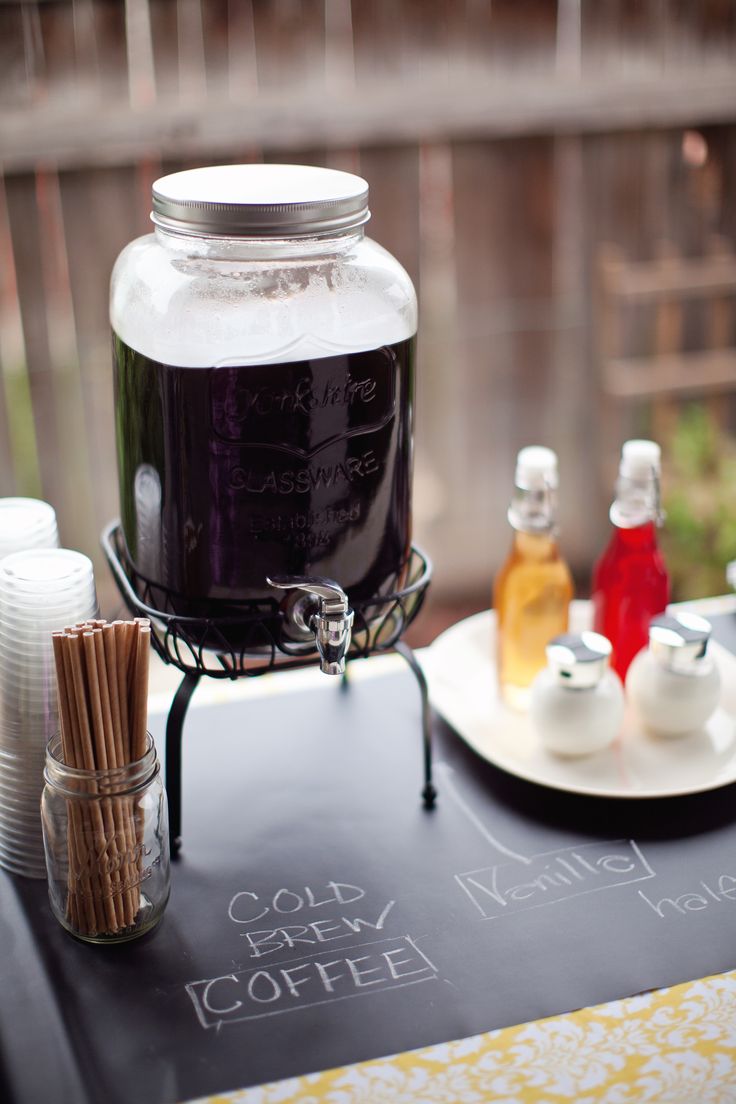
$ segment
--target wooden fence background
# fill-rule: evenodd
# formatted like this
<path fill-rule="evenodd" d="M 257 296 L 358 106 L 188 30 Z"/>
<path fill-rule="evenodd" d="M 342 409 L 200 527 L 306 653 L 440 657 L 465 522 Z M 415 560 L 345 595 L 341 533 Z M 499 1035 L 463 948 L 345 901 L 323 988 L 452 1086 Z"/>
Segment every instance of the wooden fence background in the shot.
<path fill-rule="evenodd" d="M 359 171 L 371 186 L 371 234 L 398 256 L 417 284 L 421 306 L 416 485 L 416 535 L 435 557 L 437 595 L 486 594 L 507 544 L 505 514 L 516 449 L 528 442 L 548 443 L 561 455 L 564 549 L 583 576 L 606 534 L 608 501 L 620 440 L 628 433 L 669 432 L 681 402 L 705 394 L 724 434 L 734 431 L 736 178 L 736 0 L 190 0 L 1 0 L 0 28 L 0 494 L 39 494 L 57 506 L 64 542 L 98 557 L 97 533 L 117 510 L 106 289 L 114 257 L 128 239 L 148 231 L 150 185 L 159 174 L 200 163 L 295 160 Z"/>

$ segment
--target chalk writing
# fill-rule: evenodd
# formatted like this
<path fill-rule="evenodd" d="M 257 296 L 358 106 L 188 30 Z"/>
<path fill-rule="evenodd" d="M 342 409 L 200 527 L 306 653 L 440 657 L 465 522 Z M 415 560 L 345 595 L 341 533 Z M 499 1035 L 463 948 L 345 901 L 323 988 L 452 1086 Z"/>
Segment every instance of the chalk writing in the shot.
<path fill-rule="evenodd" d="M 686 915 L 693 912 L 699 912 L 712 907 L 736 901 L 736 877 L 722 873 L 718 878 L 714 886 L 700 880 L 697 892 L 689 891 L 675 897 L 664 897 L 656 901 L 651 899 L 639 889 L 638 894 L 649 908 L 653 910 L 661 919 L 677 915 Z"/>
<path fill-rule="evenodd" d="M 492 919 L 555 903 L 589 893 L 651 878 L 655 874 L 634 841 L 619 840 L 611 842 L 595 842 L 547 852 L 533 857 L 524 865 L 517 862 L 498 864 L 454 876 L 484 918 Z"/>
<path fill-rule="evenodd" d="M 344 906 L 358 901 L 365 897 L 365 890 L 352 884 L 329 881 L 324 889 L 316 892 L 308 886 L 294 890 L 287 887 L 280 888 L 265 900 L 254 892 L 246 890 L 236 893 L 231 900 L 228 909 L 228 917 L 238 924 L 247 924 L 257 922 L 265 918 L 270 913 L 279 915 L 292 914 L 307 909 L 317 909 L 326 905 L 337 904 Z"/>
<path fill-rule="evenodd" d="M 347 906 L 362 900 L 365 896 L 365 890 L 353 884 L 331 881 L 317 891 L 308 886 L 297 889 L 282 887 L 265 899 L 249 889 L 234 894 L 228 907 L 228 916 L 237 925 L 249 928 L 239 933 L 247 940 L 250 958 L 266 957 L 281 950 L 351 939 L 365 931 L 375 932 L 383 930 L 387 919 L 396 902 L 392 899 L 378 911 L 372 912 L 370 916 L 343 916 L 314 920 L 305 918 L 302 924 L 285 924 L 277 922 L 284 916 L 334 905 Z M 250 930 L 250 925 L 260 922 L 270 918 L 270 926 Z"/>
<path fill-rule="evenodd" d="M 449 795 L 463 815 L 492 847 L 501 854 L 522 863 L 531 863 L 530 859 L 524 855 L 507 847 L 492 834 L 460 794 L 453 780 L 454 771 L 449 765 L 443 762 L 437 762 L 437 772 L 443 779 L 443 791 Z"/>
<path fill-rule="evenodd" d="M 263 1018 L 317 1005 L 438 979 L 437 969 L 409 936 L 405 935 L 342 950 L 339 955 L 328 951 L 278 964 L 265 965 L 190 983 L 186 987 L 201 1025 L 204 1029 L 219 1028 L 225 1024 Z"/>
<path fill-rule="evenodd" d="M 385 922 L 396 901 L 388 902 L 374 922 L 360 917 L 353 918 L 343 917 L 312 921 L 304 925 L 287 925 L 270 929 L 242 932 L 249 945 L 249 953 L 251 957 L 260 957 L 274 953 L 284 948 L 292 948 L 298 945 L 312 945 L 348 939 L 368 928 L 378 931 L 383 930 Z"/>

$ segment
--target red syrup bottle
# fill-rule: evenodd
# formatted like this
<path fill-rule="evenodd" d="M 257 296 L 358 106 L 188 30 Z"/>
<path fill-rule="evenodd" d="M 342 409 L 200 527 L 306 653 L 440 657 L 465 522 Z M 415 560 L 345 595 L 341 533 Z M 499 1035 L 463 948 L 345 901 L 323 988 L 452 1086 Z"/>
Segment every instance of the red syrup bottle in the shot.
<path fill-rule="evenodd" d="M 609 639 L 613 648 L 611 665 L 623 681 L 632 658 L 648 643 L 648 629 L 652 617 L 664 611 L 670 599 L 669 577 L 657 540 L 657 529 L 662 523 L 660 500 L 660 447 L 653 441 L 630 440 L 623 447 L 615 498 L 610 511 L 613 531 L 608 545 L 594 568 L 592 590 L 594 613 L 594 629 Z"/>

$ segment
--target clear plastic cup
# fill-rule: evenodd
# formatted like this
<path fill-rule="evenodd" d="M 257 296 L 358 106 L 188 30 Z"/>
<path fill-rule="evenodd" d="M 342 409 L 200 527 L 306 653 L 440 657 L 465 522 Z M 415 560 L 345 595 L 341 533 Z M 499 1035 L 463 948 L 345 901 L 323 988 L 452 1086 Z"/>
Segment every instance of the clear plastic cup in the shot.
<path fill-rule="evenodd" d="M 39 747 L 43 742 L 44 732 L 58 730 L 58 719 L 56 725 L 42 726 L 43 729 L 32 735 L 25 734 L 19 737 L 4 737 L 0 743 L 0 750 L 3 754 L 3 772 L 9 779 L 21 781 L 35 777 L 38 763 Z"/>
<path fill-rule="evenodd" d="M 21 659 L 11 659 L 6 652 L 0 655 L 0 682 L 7 687 L 11 688 L 20 681 L 26 686 L 33 687 L 46 686 L 52 689 L 55 685 L 55 668 L 53 662 L 53 653 L 50 659 L 43 653 L 36 657 L 21 657 Z"/>
<path fill-rule="evenodd" d="M 40 789 L 42 789 L 43 779 L 39 790 L 38 786 L 33 790 L 23 791 L 19 796 L 13 797 L 8 796 L 3 792 L 0 796 L 0 814 L 6 818 L 6 824 L 8 817 L 18 817 L 30 820 L 37 809 L 40 798 Z"/>
<path fill-rule="evenodd" d="M 17 709 L 14 715 L 6 702 L 0 722 L 0 744 L 17 755 L 24 742 L 31 744 L 35 744 L 39 733 L 50 725 L 55 723 L 58 730 L 58 711 L 52 710 L 38 711 L 34 713 L 21 714 Z"/>
<path fill-rule="evenodd" d="M 58 710 L 55 686 L 50 675 L 46 683 L 31 684 L 18 675 L 14 683 L 0 680 L 0 738 L 6 733 L 12 735 L 20 735 L 25 720 L 35 727 L 43 716 L 56 714 Z"/>
<path fill-rule="evenodd" d="M 52 549 L 33 549 L 23 552 L 18 552 L 5 557 L 0 565 L 0 584 L 4 592 L 24 594 L 48 594 L 78 589 L 93 579 L 93 566 L 91 560 L 82 553 L 67 549 L 56 548 Z"/>
<path fill-rule="evenodd" d="M 0 861 L 6 862 L 10 862 L 36 870 L 39 865 L 39 861 L 43 861 L 43 851 L 39 856 L 39 850 L 38 846 L 34 844 L 29 846 L 18 846 L 9 841 L 7 843 L 0 838 Z"/>
<path fill-rule="evenodd" d="M 25 810 L 7 809 L 0 809 L 0 834 L 6 833 L 8 837 L 14 836 L 19 846 L 28 846 L 32 847 L 37 845 L 37 828 L 40 828 L 40 805 L 41 793 L 33 806 L 29 805 Z"/>
<path fill-rule="evenodd" d="M 27 791 L 19 791 L 16 797 L 9 796 L 5 791 L 0 791 L 0 813 L 10 816 L 22 815 L 31 813 L 40 800 L 40 792 L 30 789 Z"/>
<path fill-rule="evenodd" d="M 43 874 L 36 863 L 30 864 L 17 863 L 9 859 L 0 859 L 0 866 L 9 873 L 37 880 L 41 880 L 47 876 L 44 868 Z"/>
<path fill-rule="evenodd" d="M 22 757 L 17 763 L 4 757 L 0 770 L 0 787 L 8 790 L 17 784 L 31 787 L 38 775 L 39 762 L 37 753 Z"/>
<path fill-rule="evenodd" d="M 0 827 L 0 853 L 17 861 L 25 861 L 37 863 L 40 857 L 36 830 L 30 831 L 23 837 L 4 834 Z"/>
<path fill-rule="evenodd" d="M 4 772 L 0 790 L 0 803 L 4 801 L 9 802 L 21 803 L 27 800 L 37 789 L 39 777 L 38 772 L 35 770 L 29 773 L 27 777 L 9 776 Z M 41 771 L 41 780 L 43 775 Z"/>
<path fill-rule="evenodd" d="M 0 559 L 17 552 L 35 548 L 58 548 L 59 538 L 55 511 L 51 505 L 41 500 L 19 497 L 0 498 Z"/>
<path fill-rule="evenodd" d="M 20 840 L 24 839 L 34 844 L 36 840 L 36 828 L 40 821 L 40 804 L 41 794 L 39 793 L 37 800 L 23 809 L 4 807 L 0 809 L 0 833 L 4 832 L 13 834 Z"/>
<path fill-rule="evenodd" d="M 12 873 L 39 879 L 46 876 L 45 862 L 43 852 L 39 855 L 37 847 L 29 852 L 24 851 L 18 852 L 15 848 L 3 847 L 0 851 L 0 866 Z"/>
<path fill-rule="evenodd" d="M 24 742 L 35 743 L 39 734 L 49 726 L 55 724 L 58 730 L 58 709 L 43 708 L 43 703 L 36 703 L 26 698 L 18 698 L 13 709 L 6 701 L 0 721 L 0 744 L 17 753 L 18 747 Z"/>
<path fill-rule="evenodd" d="M 2 640 L 9 645 L 18 644 L 24 647 L 34 649 L 44 644 L 53 632 L 61 631 L 78 621 L 90 618 L 77 616 L 78 611 L 85 612 L 90 609 L 96 613 L 96 605 L 86 600 L 56 609 L 49 609 L 41 615 L 33 611 L 26 611 L 21 613 L 9 612 L 5 606 L 0 611 L 2 618 Z"/>
<path fill-rule="evenodd" d="M 25 640 L 20 640 L 16 637 L 8 637 L 5 632 L 0 631 L 0 671 L 2 668 L 2 662 L 5 660 L 26 666 L 38 660 L 44 660 L 49 652 L 53 653 L 52 633 L 61 630 L 53 630 L 49 632 L 44 632 L 37 641 Z"/>
<path fill-rule="evenodd" d="M 49 657 L 42 654 L 37 657 L 24 657 L 20 660 L 13 660 L 0 650 L 0 684 L 10 689 L 19 684 L 35 690 L 44 687 L 55 691 L 56 683 L 55 667 L 53 661 L 53 655 Z"/>
<path fill-rule="evenodd" d="M 40 809 L 40 795 L 39 798 L 39 811 L 34 821 L 24 821 L 22 826 L 14 828 L 12 819 L 9 823 L 0 823 L 0 847 L 7 852 L 13 850 L 17 859 L 23 857 L 36 860 L 39 856 L 40 846 L 42 842 L 42 827 Z"/>
<path fill-rule="evenodd" d="M 14 733 L 4 732 L 0 735 L 0 751 L 3 756 L 3 769 L 13 769 L 18 773 L 31 771 L 35 770 L 40 745 L 43 741 L 43 734 L 48 730 L 58 730 L 58 717 L 49 722 L 27 727 Z"/>
<path fill-rule="evenodd" d="M 18 684 L 12 688 L 0 688 L 0 697 L 2 697 L 2 708 L 0 712 L 0 737 L 4 734 L 17 736 L 26 731 L 33 733 L 40 723 L 45 723 L 44 718 L 57 716 L 58 710 L 56 694 L 42 688 Z"/>
<path fill-rule="evenodd" d="M 39 775 L 37 763 L 35 762 L 25 772 L 21 771 L 16 772 L 4 765 L 0 782 L 0 800 L 6 796 L 10 797 L 14 794 L 26 794 L 34 791 L 37 784 Z"/>
<path fill-rule="evenodd" d="M 8 777 L 4 780 L 0 789 L 0 804 L 6 803 L 9 807 L 12 803 L 19 804 L 28 800 L 36 791 L 38 783 L 38 775 L 35 769 L 24 776 Z"/>
<path fill-rule="evenodd" d="M 24 756 L 20 759 L 14 750 L 5 748 L 0 745 L 0 771 L 11 770 L 11 771 L 23 768 L 28 761 L 28 757 Z"/>
<path fill-rule="evenodd" d="M 42 610 L 50 602 L 55 605 L 65 604 L 78 595 L 87 595 L 94 591 L 90 578 L 77 578 L 67 582 L 59 581 L 53 585 L 39 585 L 34 588 L 27 585 L 21 586 L 1 572 L 7 562 L 17 557 L 8 557 L 0 563 L 0 601 L 10 607 L 16 606 L 23 610 L 36 609 Z M 30 551 L 22 555 L 31 555 Z"/>
<path fill-rule="evenodd" d="M 12 604 L 0 597 L 0 614 L 3 639 L 11 641 L 20 636 L 24 638 L 24 642 L 34 645 L 48 633 L 61 630 L 80 621 L 90 619 L 96 615 L 97 605 L 94 590 L 87 593 L 76 595 L 65 601 L 52 604 L 48 601 L 36 607 L 22 607 Z"/>

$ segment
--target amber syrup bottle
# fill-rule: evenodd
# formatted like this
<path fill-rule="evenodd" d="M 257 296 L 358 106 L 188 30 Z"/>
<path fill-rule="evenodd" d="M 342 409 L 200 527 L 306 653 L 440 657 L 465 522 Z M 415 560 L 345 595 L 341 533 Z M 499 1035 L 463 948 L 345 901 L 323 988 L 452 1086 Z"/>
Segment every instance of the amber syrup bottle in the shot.
<path fill-rule="evenodd" d="M 657 530 L 663 520 L 660 502 L 661 453 L 655 441 L 629 440 L 623 446 L 615 498 L 610 510 L 613 531 L 608 545 L 594 568 L 592 587 L 595 630 L 608 638 L 612 645 L 611 664 L 623 681 L 632 659 L 648 642 L 648 631 L 651 618 L 665 610 L 670 598 L 669 576 L 657 540 Z"/>
<path fill-rule="evenodd" d="M 531 683 L 538 672 L 546 666 L 545 647 L 552 638 L 568 630 L 569 605 L 574 592 L 569 568 L 559 553 L 556 522 L 558 477 L 556 453 L 542 446 L 529 446 L 520 451 L 517 458 L 514 495 L 507 515 L 515 534 L 510 552 L 494 582 L 493 600 L 497 621 L 496 651 L 500 692 L 506 704 L 520 710 L 527 708 Z"/>

